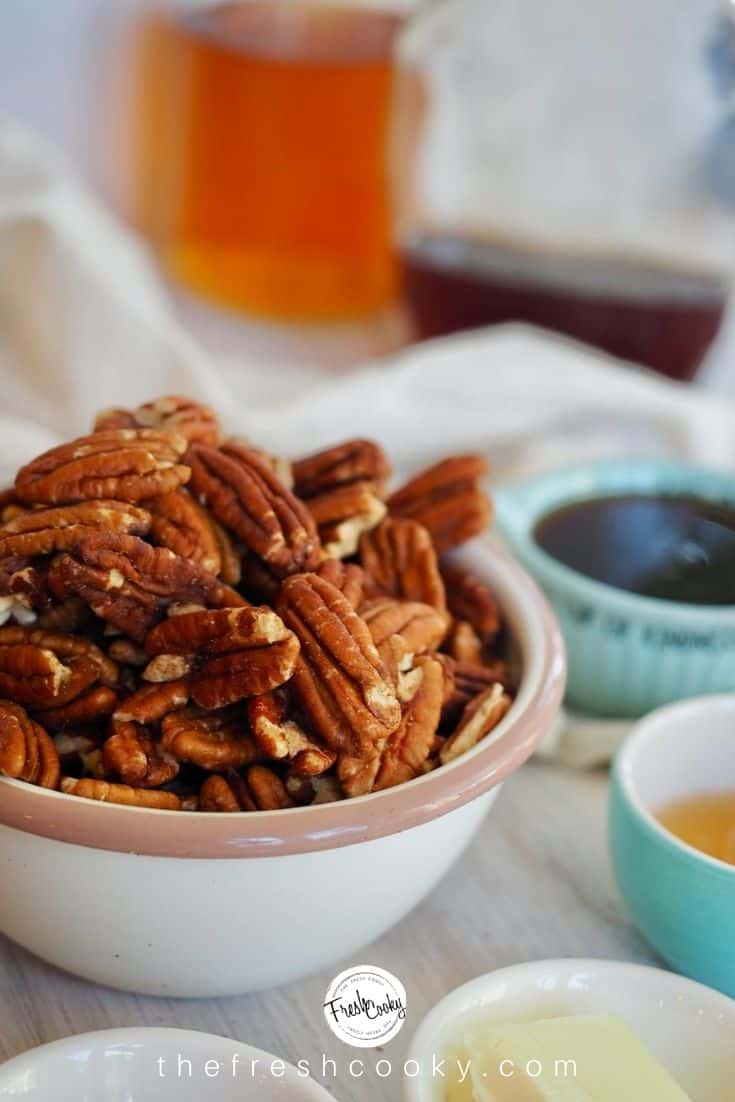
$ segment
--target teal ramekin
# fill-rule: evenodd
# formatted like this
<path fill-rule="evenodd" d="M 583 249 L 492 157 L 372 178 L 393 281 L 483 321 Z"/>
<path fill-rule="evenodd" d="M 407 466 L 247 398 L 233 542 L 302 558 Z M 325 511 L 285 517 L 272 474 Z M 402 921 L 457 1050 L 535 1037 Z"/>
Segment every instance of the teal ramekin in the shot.
<path fill-rule="evenodd" d="M 735 695 L 703 697 L 661 708 L 638 723 L 618 753 L 613 768 L 610 794 L 609 835 L 612 863 L 618 884 L 634 921 L 651 945 L 675 970 L 735 997 L 735 866 L 711 857 L 678 839 L 658 822 L 654 815 L 673 800 L 706 792 L 735 791 Z"/>
<path fill-rule="evenodd" d="M 695 605 L 640 596 L 596 581 L 562 564 L 539 547 L 533 536 L 537 522 L 559 507 L 590 499 L 621 494 L 692 494 L 713 502 L 735 507 L 735 477 L 682 464 L 645 460 L 604 462 L 569 468 L 500 490 L 495 494 L 498 530 L 549 597 L 562 629 L 568 652 L 567 699 L 571 706 L 586 712 L 611 717 L 636 718 L 664 704 L 702 694 L 735 691 L 735 607 Z"/>

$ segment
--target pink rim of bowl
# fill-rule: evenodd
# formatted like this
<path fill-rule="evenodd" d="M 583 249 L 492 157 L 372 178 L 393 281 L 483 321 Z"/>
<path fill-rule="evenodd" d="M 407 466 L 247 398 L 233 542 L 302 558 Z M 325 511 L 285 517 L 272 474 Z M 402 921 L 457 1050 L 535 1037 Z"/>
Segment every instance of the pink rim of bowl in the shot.
<path fill-rule="evenodd" d="M 544 596 L 524 569 L 489 536 L 471 543 L 457 558 L 491 585 L 500 603 L 512 638 L 520 649 L 523 674 L 519 691 L 512 708 L 491 735 L 456 761 L 402 785 L 354 799 L 284 811 L 240 813 L 173 812 L 102 803 L 31 786 L 23 782 L 0 778 L 0 824 L 47 838 L 103 850 L 149 856 L 205 859 L 279 856 L 325 850 L 373 840 L 410 829 L 455 810 L 499 784 L 527 760 L 549 728 L 560 706 L 565 684 L 565 655 L 560 630 Z"/>

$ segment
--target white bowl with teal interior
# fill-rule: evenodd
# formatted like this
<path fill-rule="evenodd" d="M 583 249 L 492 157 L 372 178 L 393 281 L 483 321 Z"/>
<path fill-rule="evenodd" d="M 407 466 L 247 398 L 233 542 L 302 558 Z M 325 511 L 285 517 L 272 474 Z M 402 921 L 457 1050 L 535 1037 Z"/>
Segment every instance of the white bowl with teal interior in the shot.
<path fill-rule="evenodd" d="M 714 503 L 735 507 L 735 477 L 682 464 L 645 460 L 604 462 L 565 469 L 501 490 L 496 495 L 498 530 L 549 597 L 564 634 L 568 656 L 567 700 L 573 707 L 602 716 L 637 717 L 661 705 L 689 697 L 735 690 L 735 606 L 697 605 L 639 595 L 599 582 L 559 562 L 540 547 L 533 536 L 539 521 L 564 506 L 600 497 L 632 494 L 691 495 Z"/>

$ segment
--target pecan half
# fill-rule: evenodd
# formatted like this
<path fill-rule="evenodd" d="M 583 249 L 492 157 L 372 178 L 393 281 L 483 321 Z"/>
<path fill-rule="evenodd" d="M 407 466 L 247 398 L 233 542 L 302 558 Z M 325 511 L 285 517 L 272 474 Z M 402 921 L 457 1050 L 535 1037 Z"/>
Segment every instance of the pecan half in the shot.
<path fill-rule="evenodd" d="M 139 643 L 172 603 L 192 601 L 214 607 L 243 606 L 246 602 L 235 591 L 224 585 L 210 572 L 163 547 L 154 547 L 137 537 L 113 533 L 99 533 L 84 540 L 73 552 L 60 555 L 53 561 L 49 576 L 49 586 L 60 599 L 73 595 L 85 601 L 96 614 Z"/>
<path fill-rule="evenodd" d="M 148 682 L 158 684 L 163 683 L 184 682 L 188 685 L 188 679 L 194 668 L 194 656 L 176 655 L 169 655 L 165 654 L 157 656 L 149 661 L 143 671 L 143 677 Z"/>
<path fill-rule="evenodd" d="M 488 660 L 486 664 L 480 665 L 473 663 L 455 661 L 443 654 L 442 659 L 446 666 L 450 667 L 453 685 L 451 694 L 445 704 L 445 711 L 442 717 L 443 725 L 456 721 L 460 713 L 468 703 L 496 683 L 500 683 L 510 695 L 515 691 L 515 680 L 508 665 L 500 659 Z"/>
<path fill-rule="evenodd" d="M 116 722 L 102 749 L 103 763 L 107 773 L 117 777 L 124 783 L 138 788 L 158 788 L 172 781 L 179 773 L 179 764 L 173 756 L 162 749 L 144 728 L 133 722 Z"/>
<path fill-rule="evenodd" d="M 446 650 L 456 661 L 481 665 L 483 660 L 483 647 L 482 642 L 471 623 L 465 620 L 454 620 L 444 644 Z"/>
<path fill-rule="evenodd" d="M 317 575 L 336 587 L 345 597 L 351 606 L 356 610 L 362 605 L 364 597 L 365 577 L 363 569 L 355 563 L 345 563 L 337 559 L 328 558 L 314 571 Z"/>
<path fill-rule="evenodd" d="M 420 676 L 413 680 L 411 697 L 404 706 L 401 724 L 387 740 L 374 785 L 375 790 L 391 787 L 409 780 L 420 774 L 432 750 L 436 731 L 439 724 L 444 694 L 444 673 L 441 663 L 429 656 L 416 659 L 416 668 Z"/>
<path fill-rule="evenodd" d="M 0 625 L 12 618 L 19 624 L 27 625 L 36 621 L 38 612 L 48 609 L 49 601 L 47 582 L 45 573 L 32 564 L 28 558 L 13 556 L 0 560 Z"/>
<path fill-rule="evenodd" d="M 16 555 L 37 556 L 70 549 L 91 533 L 101 530 L 126 532 L 138 535 L 147 534 L 151 524 L 150 514 L 145 510 L 128 503 L 99 499 L 71 505 L 30 510 L 7 522 L 0 527 L 0 557 Z"/>
<path fill-rule="evenodd" d="M 113 640 L 107 648 L 108 654 L 112 660 L 121 665 L 136 667 L 143 667 L 147 664 L 148 658 L 143 647 L 132 640 L 125 637 L 120 637 Z"/>
<path fill-rule="evenodd" d="M 209 518 L 217 543 L 220 561 L 219 575 L 228 586 L 235 586 L 240 583 L 242 575 L 242 566 L 241 555 L 227 531 L 220 523 L 210 516 Z"/>
<path fill-rule="evenodd" d="M 164 396 L 138 406 L 136 410 L 112 409 L 101 411 L 95 419 L 93 432 L 116 429 L 145 427 L 172 431 L 184 437 L 190 443 L 202 443 L 215 446 L 219 443 L 222 435 L 218 419 L 209 407 L 180 396 Z"/>
<path fill-rule="evenodd" d="M 58 789 L 60 774 L 60 766 L 58 753 L 51 738 L 42 726 L 30 718 L 22 707 L 12 701 L 0 699 L 0 774 L 13 779 L 18 779 L 47 788 Z"/>
<path fill-rule="evenodd" d="M 226 777 L 218 774 L 207 777 L 201 787 L 199 795 L 199 807 L 202 812 L 235 813 L 243 811 L 253 812 L 258 810 L 243 777 L 233 772 Z"/>
<path fill-rule="evenodd" d="M 302 651 L 296 666 L 292 685 L 300 705 L 313 728 L 330 749 L 361 759 L 374 758 L 379 747 L 400 722 L 400 706 L 386 669 L 377 651 L 367 626 L 337 589 L 328 582 L 314 574 L 293 576 L 283 584 L 278 604 L 279 614 L 300 639 Z"/>
<path fill-rule="evenodd" d="M 286 682 L 293 673 L 299 650 L 299 641 L 273 610 L 265 607 L 237 609 L 208 610 L 180 615 L 161 623 L 148 634 L 145 651 L 151 656 L 192 656 L 190 689 L 193 700 L 203 708 L 219 708 L 244 698 L 268 692 Z"/>
<path fill-rule="evenodd" d="M 442 573 L 446 587 L 448 608 L 456 618 L 470 623 L 485 646 L 492 644 L 501 629 L 501 615 L 497 601 L 487 586 L 474 575 L 462 567 L 454 564 L 443 564 Z"/>
<path fill-rule="evenodd" d="M 118 678 L 118 668 L 91 639 L 69 634 L 48 631 L 39 627 L 25 627 L 18 625 L 10 625 L 0 628 L 0 647 L 22 644 L 27 644 L 51 650 L 54 654 L 66 660 L 83 659 L 88 660 L 94 667 L 97 679 L 106 685 L 115 686 Z"/>
<path fill-rule="evenodd" d="M 438 555 L 484 531 L 490 521 L 492 510 L 490 501 L 478 482 L 487 472 L 486 460 L 479 455 L 455 456 L 442 461 L 422 472 L 389 497 L 387 503 L 391 515 L 412 518 L 428 528 Z"/>
<path fill-rule="evenodd" d="M 377 597 L 361 605 L 360 614 L 367 625 L 378 651 L 389 661 L 392 637 L 399 636 L 402 642 L 405 655 L 410 656 L 422 654 L 437 649 L 446 633 L 448 622 L 446 614 L 429 605 L 413 601 L 403 601 L 390 597 Z"/>
<path fill-rule="evenodd" d="M 269 468 L 280 482 L 284 486 L 291 492 L 294 488 L 294 483 L 292 465 L 291 461 L 281 456 L 276 456 L 260 447 L 256 446 L 246 438 L 241 436 L 230 436 L 226 442 L 227 447 L 245 448 L 260 458 Z"/>
<path fill-rule="evenodd" d="M 311 804 L 316 805 L 338 801 L 343 799 L 343 792 L 337 777 L 332 773 L 321 774 L 313 777 L 304 777 L 287 771 L 284 780 L 284 785 L 288 794 L 297 805 L 304 805 Z"/>
<path fill-rule="evenodd" d="M 294 461 L 293 465 L 294 491 L 298 497 L 308 500 L 326 491 L 357 482 L 367 482 L 378 494 L 391 473 L 390 463 L 382 448 L 374 441 L 358 439 L 347 441 Z"/>
<path fill-rule="evenodd" d="M 80 438 L 47 451 L 19 470 L 14 487 L 18 497 L 27 504 L 62 505 L 93 499 L 113 499 L 123 502 L 136 502 L 169 492 L 188 480 L 190 469 L 179 462 L 186 448 L 185 438 L 174 434 L 142 429 L 126 429 L 117 431 L 105 431 Z"/>
<path fill-rule="evenodd" d="M 478 696 L 471 700 L 464 710 L 458 726 L 442 746 L 439 757 L 442 764 L 447 764 L 468 751 L 489 734 L 505 716 L 512 704 L 512 699 L 499 683 L 491 686 Z"/>
<path fill-rule="evenodd" d="M 264 766 L 253 765 L 249 768 L 244 777 L 232 772 L 226 776 L 215 775 L 206 779 L 200 791 L 200 807 L 202 811 L 229 812 L 267 810 L 281 810 L 295 806 L 282 781 L 273 771 Z"/>
<path fill-rule="evenodd" d="M 64 777 L 61 782 L 61 791 L 67 794 L 97 801 L 151 809 L 177 811 L 183 809 L 180 797 L 171 792 L 152 789 L 135 788 L 128 785 L 111 783 L 100 779 Z"/>
<path fill-rule="evenodd" d="M 321 561 L 322 553 L 314 520 L 305 505 L 286 488 L 257 453 L 243 446 L 230 443 L 219 450 L 198 445 L 191 448 L 187 457 L 192 469 L 192 489 L 226 528 L 234 533 L 249 550 L 264 562 L 273 576 L 280 577 L 310 569 Z"/>
<path fill-rule="evenodd" d="M 499 682 L 508 692 L 513 693 L 517 687 L 517 679 L 510 664 L 499 658 L 491 658 L 485 660 L 480 668 L 475 663 L 457 662 L 455 666 L 455 680 L 458 690 L 473 693 L 479 691 L 476 686 L 481 685 L 486 688 L 489 680 Z"/>
<path fill-rule="evenodd" d="M 210 771 L 241 768 L 262 758 L 262 752 L 250 735 L 247 720 L 243 713 L 237 708 L 229 708 L 210 712 L 195 708 L 188 708 L 165 715 L 161 725 L 161 739 L 163 748 L 168 751 L 180 762 L 188 762 Z"/>
<path fill-rule="evenodd" d="M 51 605 L 43 611 L 39 612 L 37 619 L 37 626 L 47 631 L 69 634 L 79 633 L 84 628 L 88 626 L 93 617 L 90 609 L 80 598 L 70 597 Z M 115 656 L 110 654 L 111 658 L 116 661 Z"/>
<path fill-rule="evenodd" d="M 262 765 L 253 765 L 246 771 L 246 780 L 256 807 L 260 810 L 280 810 L 293 807 L 295 803 L 288 794 L 282 781 L 277 774 L 267 767 Z"/>
<path fill-rule="evenodd" d="M 146 725 L 160 722 L 170 712 L 184 708 L 189 702 L 189 687 L 185 680 L 172 680 L 162 684 L 154 684 L 143 686 L 129 696 L 116 707 L 113 718 L 116 723 L 132 723 Z"/>
<path fill-rule="evenodd" d="M 339 757 L 336 771 L 341 790 L 345 797 L 352 798 L 365 795 L 372 791 L 379 771 L 384 743 L 380 742 L 373 747 L 369 754 L 354 755 L 346 752 Z"/>
<path fill-rule="evenodd" d="M 367 590 L 370 595 L 382 594 L 409 601 L 415 601 L 430 605 L 443 612 L 446 608 L 445 591 L 431 537 L 424 527 L 413 520 L 388 518 L 372 531 L 362 536 L 359 550 L 361 563 L 367 575 Z"/>
<path fill-rule="evenodd" d="M 43 722 L 50 730 L 60 730 L 81 725 L 94 724 L 110 716 L 117 705 L 117 695 L 109 686 L 97 685 L 78 696 L 67 704 L 43 710 Z"/>
<path fill-rule="evenodd" d="M 41 710 L 57 708 L 68 704 L 99 681 L 109 685 L 116 684 L 118 674 L 117 667 L 91 641 L 84 638 L 47 632 L 37 628 L 29 628 L 17 625 L 0 627 L 0 692 L 22 704 Z"/>
<path fill-rule="evenodd" d="M 325 491 L 311 498 L 307 503 L 316 523 L 325 554 L 336 559 L 348 557 L 356 552 L 362 534 L 368 532 L 381 522 L 386 514 L 387 509 L 383 501 L 374 493 L 371 484 L 364 482 L 357 482 Z"/>
<path fill-rule="evenodd" d="M 311 739 L 295 721 L 287 716 L 286 702 L 281 694 L 274 692 L 251 698 L 248 702 L 248 716 L 252 733 L 258 744 L 269 758 L 290 761 L 293 774 L 300 776 L 312 776 L 322 774 L 335 763 L 336 753 L 321 746 Z"/>
<path fill-rule="evenodd" d="M 444 675 L 444 684 L 443 709 L 448 709 L 455 698 L 456 686 L 455 671 L 457 664 L 450 656 L 443 653 L 437 652 L 434 656 L 441 664 Z M 445 717 L 443 711 L 442 718 L 442 723 Z"/>
<path fill-rule="evenodd" d="M 192 496 L 186 489 L 180 488 L 168 494 L 161 495 L 147 503 L 151 516 L 149 538 L 152 543 L 168 548 L 176 554 L 198 564 L 215 575 L 219 574 L 222 566 L 219 538 L 209 514 Z"/>

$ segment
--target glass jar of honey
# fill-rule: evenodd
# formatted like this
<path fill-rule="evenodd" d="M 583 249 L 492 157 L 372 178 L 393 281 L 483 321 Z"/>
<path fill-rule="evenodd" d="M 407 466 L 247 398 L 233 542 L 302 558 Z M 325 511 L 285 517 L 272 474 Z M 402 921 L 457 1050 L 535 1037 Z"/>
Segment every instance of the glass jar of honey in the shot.
<path fill-rule="evenodd" d="M 733 162 L 730 111 L 711 70 L 709 53 L 721 6 L 719 0 L 694 0 L 673 6 L 669 0 L 554 0 L 424 0 L 401 35 L 393 141 L 393 176 L 398 236 L 406 292 L 420 336 L 433 336 L 483 324 L 524 320 L 568 335 L 683 380 L 692 377 L 721 326 L 735 261 L 735 178 L 722 167 Z"/>
<path fill-rule="evenodd" d="M 172 0 L 142 6 L 133 22 L 126 54 L 124 156 L 118 159 L 124 176 L 124 205 L 131 219 L 152 240 L 167 272 L 201 295 L 255 316 L 283 320 L 328 320 L 367 316 L 392 303 L 397 293 L 397 271 L 389 210 L 386 150 L 393 71 L 393 48 L 406 0 Z"/>

